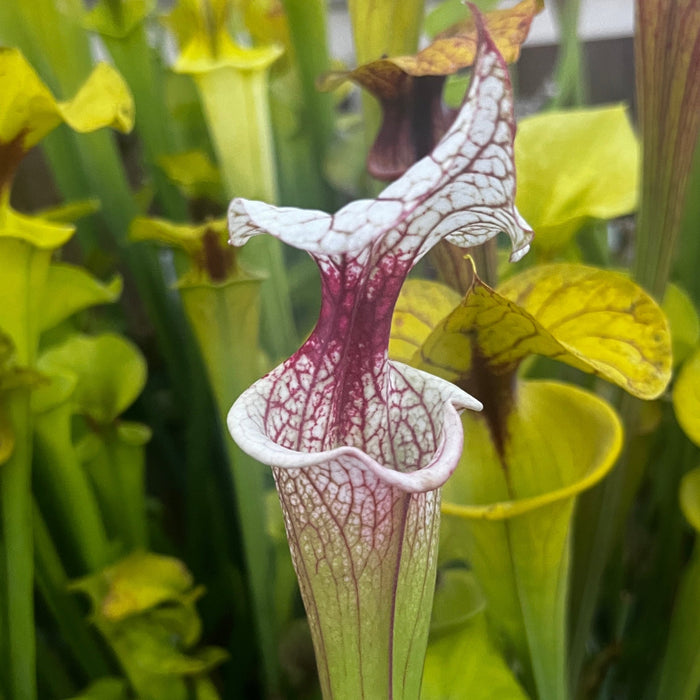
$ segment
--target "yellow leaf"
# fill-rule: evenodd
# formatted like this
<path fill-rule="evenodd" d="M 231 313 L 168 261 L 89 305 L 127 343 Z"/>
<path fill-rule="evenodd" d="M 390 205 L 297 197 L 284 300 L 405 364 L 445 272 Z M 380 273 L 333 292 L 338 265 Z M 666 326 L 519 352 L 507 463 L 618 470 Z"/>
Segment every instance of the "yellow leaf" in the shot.
<path fill-rule="evenodd" d="M 670 335 L 664 315 L 656 303 L 639 287 L 621 274 L 579 265 L 563 263 L 532 268 L 510 279 L 496 292 L 480 281 L 474 272 L 472 285 L 461 304 L 437 326 L 414 357 L 412 363 L 456 383 L 468 376 L 477 357 L 485 361 L 494 373 L 503 374 L 513 370 L 525 356 L 539 354 L 556 359 L 620 385 L 633 395 L 647 399 L 654 398 L 662 392 L 670 379 L 671 367 Z"/>
<path fill-rule="evenodd" d="M 189 257 L 192 264 L 190 271 L 178 281 L 180 286 L 189 286 L 204 283 L 222 283 L 239 280 L 249 280 L 254 278 L 241 270 L 237 263 L 235 249 L 228 244 L 228 228 L 226 219 L 210 221 L 199 225 L 175 224 L 166 220 L 137 217 L 132 223 L 130 229 L 130 238 L 136 241 L 151 240 L 163 243 L 183 249 Z"/>
<path fill-rule="evenodd" d="M 127 132 L 133 125 L 133 102 L 127 86 L 117 72 L 106 64 L 99 64 L 72 100 L 59 103 L 18 49 L 0 48 L 0 146 L 19 140 L 20 149 L 25 153 L 64 119 L 73 129 L 82 132 L 91 131 L 107 125 Z"/>
<path fill-rule="evenodd" d="M 347 80 L 351 80 L 381 99 L 391 99 L 404 89 L 407 76 L 415 77 L 428 76 L 446 76 L 472 65 L 476 54 L 477 36 L 473 18 L 469 18 L 438 36 L 434 42 L 414 56 L 402 56 L 379 59 L 360 66 L 352 71 L 330 73 L 322 77 L 318 84 L 321 91 L 334 89 Z M 483 15 L 486 28 L 493 39 L 499 51 L 507 62 L 514 62 L 518 59 L 521 45 L 527 36 L 532 19 L 544 6 L 543 0 L 523 0 L 513 8 L 488 12 Z"/>
<path fill-rule="evenodd" d="M 171 557 L 144 552 L 136 552 L 97 573 L 73 583 L 71 587 L 75 590 L 82 590 L 90 595 L 97 610 L 107 619 L 117 620 L 149 610 L 166 602 L 182 602 L 193 587 L 192 575 L 180 561 Z"/>
<path fill-rule="evenodd" d="M 700 446 L 700 349 L 698 349 L 683 365 L 676 379 L 672 394 L 673 404 L 677 419 L 686 434 L 696 445 Z"/>
<path fill-rule="evenodd" d="M 579 265 L 563 263 L 536 267 L 512 278 L 499 288 L 499 292 L 536 318 L 538 322 L 568 353 L 558 359 L 577 366 L 588 365 L 588 370 L 622 387 L 635 396 L 646 399 L 657 398 L 666 387 L 671 377 L 671 339 L 667 321 L 660 307 L 644 290 L 621 273 Z"/>
<path fill-rule="evenodd" d="M 222 198 L 221 191 L 221 178 L 217 168 L 203 151 L 195 150 L 173 155 L 161 156 L 158 162 L 169 178 L 174 181 L 188 198 L 207 197 L 215 201 Z"/>
<path fill-rule="evenodd" d="M 519 122 L 515 140 L 515 158 L 518 181 L 516 204 L 520 212 L 536 232 L 534 248 L 550 253 L 562 249 L 587 219 L 609 219 L 634 212 L 638 198 L 639 146 L 623 105 L 618 106 L 545 113 L 524 119 Z"/>
<path fill-rule="evenodd" d="M 700 533 L 700 468 L 697 468 L 684 475 L 681 482 L 680 493 L 680 501 L 682 510 L 689 523 Z"/>
<path fill-rule="evenodd" d="M 75 229 L 73 225 L 60 223 L 34 216 L 27 216 L 17 212 L 7 205 L 0 202 L 0 240 L 4 238 L 12 238 L 21 240 L 43 250 L 50 250 L 60 247 L 71 237 Z"/>
<path fill-rule="evenodd" d="M 130 131 L 134 124 L 134 104 L 130 90 L 119 73 L 107 63 L 100 63 L 94 69 L 73 99 L 59 104 L 60 113 L 67 124 L 74 130 L 82 133 L 89 132 L 105 127 L 110 127 L 125 133 Z"/>
<path fill-rule="evenodd" d="M 451 288 L 439 283 L 422 280 L 408 280 L 403 286 L 393 314 L 389 349 L 389 355 L 392 359 L 408 363 L 433 329 L 460 301 L 460 295 Z"/>

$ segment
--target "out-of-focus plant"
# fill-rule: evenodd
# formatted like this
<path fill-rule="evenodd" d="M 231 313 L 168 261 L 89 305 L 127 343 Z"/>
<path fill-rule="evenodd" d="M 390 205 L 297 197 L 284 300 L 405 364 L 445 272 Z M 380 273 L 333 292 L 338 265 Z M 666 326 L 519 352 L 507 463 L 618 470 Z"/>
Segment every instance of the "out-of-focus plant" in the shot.
<path fill-rule="evenodd" d="M 452 398 L 466 389 L 484 404 L 484 412 L 463 414 L 466 449 L 447 488 L 438 554 L 436 527 L 400 556 L 373 566 L 380 548 L 397 554 L 398 528 L 367 549 L 369 566 L 325 589 L 318 577 L 343 569 L 333 547 L 336 522 L 303 530 L 319 548 L 297 552 L 307 608 L 331 607 L 339 627 L 303 617 L 271 477 L 227 439 L 223 416 L 244 387 L 301 343 L 319 309 L 313 260 L 263 235 L 238 252 L 225 245 L 224 205 L 232 196 L 340 213 L 389 208 L 373 177 L 392 181 L 430 153 L 454 121 L 472 74 L 478 38 L 472 12 L 458 0 L 427 4 L 420 0 L 351 0 L 344 9 L 322 0 L 182 0 L 168 16 L 151 0 L 0 2 L 0 64 L 0 698 L 98 699 L 135 697 L 318 697 L 318 682 L 353 685 L 359 599 L 366 695 L 385 695 L 383 683 L 405 688 L 430 700 L 453 697 L 693 698 L 698 687 L 696 505 L 698 449 L 698 204 L 691 195 L 699 184 L 697 67 L 700 9 L 696 0 L 638 2 L 635 36 L 638 105 L 584 106 L 589 80 L 576 27 L 579 2 L 479 0 L 487 29 L 507 63 L 516 60 L 534 17 L 544 6 L 558 17 L 561 50 L 553 74 L 553 110 L 521 119 L 514 146 L 518 183 L 515 204 L 536 233 L 531 254 L 513 266 L 495 238 L 469 251 L 440 240 L 399 296 L 391 332 L 390 356 L 442 377 L 429 378 L 399 364 L 379 376 L 394 382 L 417 378 Z M 375 497 L 379 524 L 402 525 L 395 504 L 436 504 L 435 492 L 409 495 L 365 471 L 349 490 Z M 355 46 L 355 66 L 334 64 L 326 28 L 342 9 Z M 391 308 L 358 291 L 354 329 L 382 315 L 371 331 L 387 333 Z M 341 420 L 354 427 L 355 407 L 380 406 L 338 371 L 328 380 L 347 389 Z M 669 376 L 668 338 L 659 309 L 626 277 L 625 269 L 660 302 L 670 324 L 674 376 L 669 390 L 654 398 Z M 331 260 L 347 270 L 366 241 L 358 224 Z M 324 258 L 322 319 L 304 348 L 327 338 L 331 264 Z M 129 130 L 134 104 L 135 128 L 128 135 L 72 133 L 101 124 Z M 330 669 L 315 670 L 311 637 L 318 647 L 322 628 Z M 401 459 L 417 445 L 424 459 L 439 442 L 409 435 Z M 356 266 L 375 282 L 388 272 L 373 259 Z M 425 667 L 422 660 L 436 565 L 437 585 Z M 405 680 L 382 663 L 393 644 L 395 667 L 410 658 Z M 377 571 L 388 581 L 422 580 L 425 587 L 375 584 Z M 373 245 L 391 253 L 406 248 L 378 234 Z M 345 334 L 352 357 L 360 356 L 361 334 Z M 296 484 L 302 477 L 276 466 L 280 484 Z M 319 378 L 304 395 L 330 401 Z M 315 211 L 304 224 L 305 249 L 319 220 Z M 372 606 L 383 592 L 399 614 L 387 621 L 388 605 Z M 383 521 L 384 494 L 399 494 Z M 477 191 L 494 172 L 473 173 Z M 88 98 L 106 86 L 115 101 Z M 425 470 L 387 475 L 416 481 Z M 330 480 L 321 493 L 332 506 L 334 485 Z M 21 60 L 19 47 L 49 88 Z M 364 89 L 360 105 L 348 80 Z M 388 284 L 396 294 L 404 268 Z M 291 513 L 297 493 L 282 495 Z M 374 455 L 368 427 L 361 442 Z M 269 210 L 248 204 L 253 219 Z M 329 602 L 328 589 L 349 594 Z M 43 133 L 41 147 L 22 159 Z M 386 193 L 407 186 L 401 178 Z"/>
<path fill-rule="evenodd" d="M 2 263 L 0 327 L 12 342 L 14 361 L 18 367 L 35 368 L 41 325 L 41 307 L 52 251 L 67 241 L 73 233 L 74 227 L 20 214 L 10 206 L 11 183 L 20 161 L 33 146 L 63 121 L 79 131 L 89 131 L 110 125 L 128 132 L 132 125 L 133 108 L 128 89 L 116 72 L 105 64 L 99 65 L 72 101 L 58 103 L 18 50 L 0 48 L 0 259 Z M 32 431 L 28 392 L 16 390 L 5 394 L 4 414 L 13 434 L 13 444 L 0 472 L 1 560 L 0 622 L 3 640 L 0 663 L 7 694 L 17 697 L 34 697 L 36 687 L 33 606 L 31 471 Z"/>

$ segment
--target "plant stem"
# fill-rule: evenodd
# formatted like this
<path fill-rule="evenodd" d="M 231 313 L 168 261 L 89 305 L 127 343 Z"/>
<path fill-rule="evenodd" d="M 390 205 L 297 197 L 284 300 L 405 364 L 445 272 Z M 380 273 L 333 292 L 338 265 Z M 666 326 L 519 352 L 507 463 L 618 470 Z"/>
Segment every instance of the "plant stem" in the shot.
<path fill-rule="evenodd" d="M 110 668 L 84 618 L 76 601 L 72 599 L 67 591 L 69 582 L 49 531 L 37 506 L 34 505 L 35 556 L 36 568 L 36 586 L 56 622 L 63 641 L 71 653 L 74 661 L 91 680 L 109 674 Z"/>
<path fill-rule="evenodd" d="M 5 628 L 2 635 L 5 640 L 5 657 L 2 661 L 9 696 L 15 700 L 32 700 L 36 698 L 34 617 L 33 594 L 33 537 L 31 503 L 31 460 L 32 456 L 31 419 L 28 394 L 20 394 L 9 398 L 7 409 L 15 434 L 15 446 L 12 456 L 0 469 L 0 516 L 2 553 L 4 578 L 2 603 L 4 607 L 2 618 Z"/>
<path fill-rule="evenodd" d="M 185 307 L 199 342 L 217 405 L 222 426 L 226 426 L 226 417 L 232 402 L 258 375 L 258 354 L 255 350 L 259 324 L 259 280 L 242 280 L 219 286 L 184 287 L 182 291 Z M 276 692 L 279 686 L 279 673 L 277 657 L 277 625 L 274 618 L 272 552 L 266 529 L 265 468 L 240 450 L 229 437 L 226 443 L 248 579 L 248 591 L 251 599 L 268 694 Z"/>
<path fill-rule="evenodd" d="M 557 93 L 550 104 L 554 108 L 561 108 L 567 106 L 578 106 L 586 103 L 586 83 L 584 73 L 583 54 L 577 31 L 580 6 L 580 0 L 555 0 L 554 5 L 560 29 L 560 40 L 559 55 L 555 79 L 557 87 Z"/>

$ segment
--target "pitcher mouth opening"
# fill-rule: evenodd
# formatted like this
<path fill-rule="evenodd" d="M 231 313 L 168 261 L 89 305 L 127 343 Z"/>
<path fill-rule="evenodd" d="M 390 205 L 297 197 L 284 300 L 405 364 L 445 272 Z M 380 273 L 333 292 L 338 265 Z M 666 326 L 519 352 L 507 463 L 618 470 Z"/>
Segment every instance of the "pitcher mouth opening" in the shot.
<path fill-rule="evenodd" d="M 275 469 L 302 469 L 321 466 L 355 469 L 369 472 L 384 483 L 410 493 L 421 493 L 440 488 L 447 480 L 457 466 L 463 447 L 463 435 L 460 412 L 465 409 L 480 410 L 481 404 L 470 395 L 445 381 L 423 372 L 398 363 L 393 363 L 404 372 L 418 375 L 440 392 L 440 404 L 429 408 L 439 419 L 440 430 L 435 434 L 435 446 L 425 460 L 424 465 L 412 471 L 402 472 L 381 463 L 360 447 L 352 445 L 340 445 L 331 449 L 312 451 L 303 451 L 285 447 L 271 438 L 265 428 L 260 410 L 250 409 L 260 403 L 259 381 L 242 394 L 229 411 L 227 422 L 231 436 L 245 452 L 260 462 Z"/>

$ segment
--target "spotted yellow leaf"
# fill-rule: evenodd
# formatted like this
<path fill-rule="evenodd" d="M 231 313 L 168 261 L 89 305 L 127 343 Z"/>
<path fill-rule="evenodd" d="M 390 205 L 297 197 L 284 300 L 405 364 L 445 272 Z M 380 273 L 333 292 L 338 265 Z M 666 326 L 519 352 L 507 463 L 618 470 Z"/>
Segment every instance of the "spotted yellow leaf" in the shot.
<path fill-rule="evenodd" d="M 588 372 L 592 372 L 624 388 L 633 395 L 647 399 L 656 397 L 664 390 L 671 376 L 671 342 L 667 322 L 661 309 L 641 288 L 621 274 L 574 264 L 554 264 L 530 269 L 510 279 L 496 291 L 484 284 L 474 273 L 471 287 L 461 304 L 440 323 L 425 341 L 411 362 L 456 383 L 467 376 L 477 360 L 484 360 L 497 374 L 512 370 L 529 354 L 538 354 L 556 359 Z"/>

